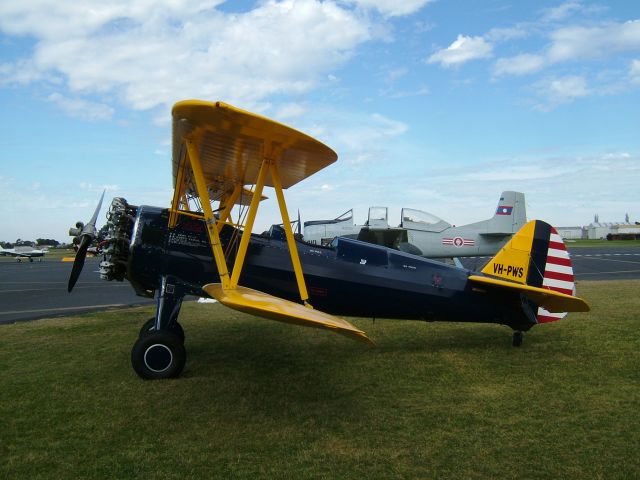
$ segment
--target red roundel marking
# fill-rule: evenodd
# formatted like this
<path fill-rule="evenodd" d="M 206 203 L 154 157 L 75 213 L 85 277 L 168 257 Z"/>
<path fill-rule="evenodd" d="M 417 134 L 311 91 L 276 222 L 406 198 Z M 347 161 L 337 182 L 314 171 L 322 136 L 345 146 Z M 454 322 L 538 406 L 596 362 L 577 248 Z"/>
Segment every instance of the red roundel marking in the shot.
<path fill-rule="evenodd" d="M 453 242 L 456 247 L 460 247 L 464 244 L 464 240 L 460 237 L 455 237 L 453 241 Z"/>

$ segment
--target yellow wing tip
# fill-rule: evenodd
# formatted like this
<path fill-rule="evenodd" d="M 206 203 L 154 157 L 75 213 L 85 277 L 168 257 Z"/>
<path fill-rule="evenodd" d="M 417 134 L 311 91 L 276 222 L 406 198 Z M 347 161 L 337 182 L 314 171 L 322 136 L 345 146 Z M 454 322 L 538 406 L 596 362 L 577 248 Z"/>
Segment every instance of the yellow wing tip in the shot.
<path fill-rule="evenodd" d="M 345 320 L 315 309 L 255 290 L 241 286 L 231 289 L 224 289 L 220 283 L 213 283 L 202 286 L 205 292 L 227 307 L 264 318 L 303 326 L 327 329 L 351 338 L 372 345 L 376 345 L 364 332 Z"/>

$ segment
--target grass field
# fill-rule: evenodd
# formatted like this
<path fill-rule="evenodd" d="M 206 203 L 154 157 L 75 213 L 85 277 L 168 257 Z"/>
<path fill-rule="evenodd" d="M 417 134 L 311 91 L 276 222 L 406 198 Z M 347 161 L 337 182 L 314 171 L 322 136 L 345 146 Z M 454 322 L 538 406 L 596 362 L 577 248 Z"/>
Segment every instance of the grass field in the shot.
<path fill-rule="evenodd" d="M 578 292 L 594 306 L 591 313 L 570 315 L 566 320 L 533 328 L 519 349 L 512 348 L 510 330 L 499 326 L 355 320 L 379 345 L 373 349 L 331 333 L 260 320 L 214 305 L 186 304 L 181 319 L 187 333 L 188 364 L 180 380 L 142 382 L 131 370 L 128 353 L 142 322 L 152 314 L 149 307 L 0 326 L 0 477 L 9 479 L 34 478 L 183 478 L 386 479 L 427 478 L 627 479 L 640 477 L 640 337 L 637 333 L 640 307 L 640 281 L 619 282 L 581 282 Z"/>

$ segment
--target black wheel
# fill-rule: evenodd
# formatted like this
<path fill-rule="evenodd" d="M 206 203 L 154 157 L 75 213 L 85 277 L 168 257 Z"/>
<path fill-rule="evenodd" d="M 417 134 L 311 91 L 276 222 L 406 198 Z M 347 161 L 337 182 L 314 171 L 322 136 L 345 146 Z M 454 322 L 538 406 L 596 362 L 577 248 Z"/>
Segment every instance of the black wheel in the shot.
<path fill-rule="evenodd" d="M 514 331 L 513 336 L 512 343 L 513 347 L 519 347 L 522 345 L 523 339 L 523 332 L 521 331 Z"/>
<path fill-rule="evenodd" d="M 135 343 L 131 352 L 131 362 L 134 370 L 142 379 L 162 379 L 178 377 L 182 371 L 184 367 L 186 359 L 186 352 L 183 344 L 180 338 L 176 335 L 170 332 L 164 331 L 151 331 L 144 335 L 141 335 Z"/>
<path fill-rule="evenodd" d="M 185 333 L 183 327 L 177 321 L 173 321 L 168 331 L 177 335 L 184 343 L 185 337 Z M 139 336 L 155 331 L 155 317 L 153 317 L 146 321 L 140 329 Z"/>

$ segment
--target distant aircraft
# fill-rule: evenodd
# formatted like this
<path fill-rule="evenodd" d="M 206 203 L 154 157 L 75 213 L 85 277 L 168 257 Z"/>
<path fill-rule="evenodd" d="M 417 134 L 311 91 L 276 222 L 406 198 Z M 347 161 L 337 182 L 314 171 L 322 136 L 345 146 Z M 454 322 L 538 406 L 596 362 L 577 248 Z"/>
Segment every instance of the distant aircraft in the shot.
<path fill-rule="evenodd" d="M 31 262 L 33 262 L 33 258 L 39 257 L 43 257 L 48 251 L 44 249 L 35 249 L 32 247 L 25 247 L 16 247 L 12 249 L 5 249 L 0 246 L 0 255 L 5 256 L 9 256 L 16 257 L 17 261 L 21 262 L 23 258 L 27 258 Z M 40 258 L 40 262 L 42 259 Z"/>
<path fill-rule="evenodd" d="M 456 227 L 430 213 L 408 208 L 402 208 L 400 227 L 389 227 L 387 207 L 370 207 L 367 222 L 363 225 L 355 225 L 353 221 L 353 211 L 349 210 L 333 220 L 304 221 L 304 240 L 315 244 L 328 245 L 335 237 L 344 236 L 430 258 L 461 257 L 495 254 L 513 234 L 526 224 L 526 211 L 524 194 L 519 192 L 506 191 L 501 194 L 495 214 L 487 220 Z"/>

